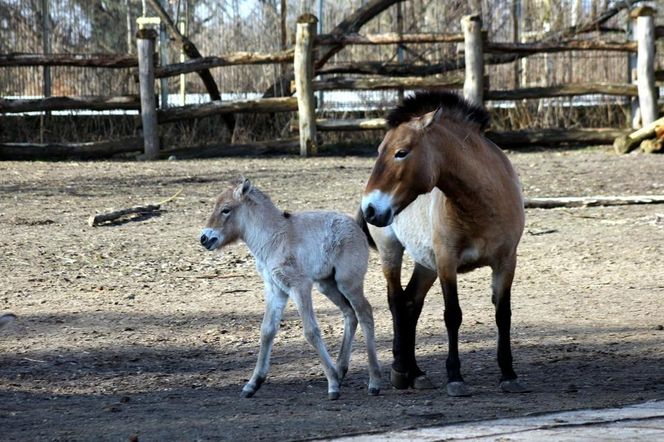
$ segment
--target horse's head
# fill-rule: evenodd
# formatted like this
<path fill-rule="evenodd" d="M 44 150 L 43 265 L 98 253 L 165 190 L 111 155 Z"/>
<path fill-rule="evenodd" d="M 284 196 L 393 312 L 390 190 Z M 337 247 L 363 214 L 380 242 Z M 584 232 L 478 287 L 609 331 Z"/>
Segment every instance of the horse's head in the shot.
<path fill-rule="evenodd" d="M 378 156 L 364 192 L 361 206 L 363 214 L 367 222 L 380 227 L 390 225 L 395 216 L 420 195 L 432 191 L 437 181 L 434 158 L 437 150 L 433 148 L 430 133 L 433 126 L 440 120 L 442 113 L 440 108 L 420 117 L 414 118 L 393 128 L 388 131 L 378 149 Z"/>
<path fill-rule="evenodd" d="M 241 177 L 238 183 L 220 194 L 217 199 L 212 213 L 209 217 L 205 227 L 202 231 L 200 237 L 200 241 L 203 246 L 209 250 L 215 250 L 238 240 L 241 234 L 242 219 L 241 208 L 252 188 L 252 184 L 248 179 Z"/>

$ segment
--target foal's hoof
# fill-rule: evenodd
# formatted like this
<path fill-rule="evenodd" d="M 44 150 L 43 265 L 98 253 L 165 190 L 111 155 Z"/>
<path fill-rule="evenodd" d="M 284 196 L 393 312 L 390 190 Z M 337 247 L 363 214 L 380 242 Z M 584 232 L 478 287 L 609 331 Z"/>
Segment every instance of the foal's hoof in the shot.
<path fill-rule="evenodd" d="M 505 380 L 500 383 L 500 387 L 504 393 L 527 393 L 532 391 L 521 384 L 516 380 Z"/>
<path fill-rule="evenodd" d="M 251 390 L 244 390 L 244 388 L 241 392 L 240 397 L 243 398 L 251 398 L 255 393 L 255 391 Z"/>
<path fill-rule="evenodd" d="M 337 392 L 328 392 L 328 399 L 331 400 L 338 400 L 340 396 L 340 394 L 337 390 Z"/>
<path fill-rule="evenodd" d="M 419 390 L 423 390 L 434 389 L 436 388 L 429 378 L 424 374 L 418 376 L 413 379 L 411 385 L 413 389 Z"/>
<path fill-rule="evenodd" d="M 448 396 L 455 397 L 466 397 L 471 396 L 470 390 L 465 382 L 459 381 L 449 382 L 446 387 Z"/>
<path fill-rule="evenodd" d="M 370 387 L 368 390 L 369 395 L 372 396 L 378 396 L 380 392 L 380 388 L 374 388 Z"/>

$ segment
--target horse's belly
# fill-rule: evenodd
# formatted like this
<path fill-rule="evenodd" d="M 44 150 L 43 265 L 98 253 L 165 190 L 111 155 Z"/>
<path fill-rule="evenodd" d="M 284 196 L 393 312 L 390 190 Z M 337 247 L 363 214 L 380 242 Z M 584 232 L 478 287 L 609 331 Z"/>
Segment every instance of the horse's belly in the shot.
<path fill-rule="evenodd" d="M 429 212 L 432 202 L 431 192 L 420 196 L 397 216 L 393 222 L 392 228 L 397 238 L 414 261 L 423 266 L 433 271 L 437 271 L 436 261 L 434 251 L 432 246 L 433 242 L 433 228 Z"/>

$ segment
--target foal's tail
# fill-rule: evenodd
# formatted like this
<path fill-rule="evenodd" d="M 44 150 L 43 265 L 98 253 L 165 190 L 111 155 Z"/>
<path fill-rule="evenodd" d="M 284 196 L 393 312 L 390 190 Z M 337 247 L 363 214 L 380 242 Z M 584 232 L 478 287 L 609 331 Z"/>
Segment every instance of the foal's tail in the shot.
<path fill-rule="evenodd" d="M 376 244 L 369 231 L 367 223 L 363 215 L 361 208 L 358 208 L 355 218 L 355 220 L 365 234 L 368 242 L 369 246 L 375 250 L 377 249 Z"/>

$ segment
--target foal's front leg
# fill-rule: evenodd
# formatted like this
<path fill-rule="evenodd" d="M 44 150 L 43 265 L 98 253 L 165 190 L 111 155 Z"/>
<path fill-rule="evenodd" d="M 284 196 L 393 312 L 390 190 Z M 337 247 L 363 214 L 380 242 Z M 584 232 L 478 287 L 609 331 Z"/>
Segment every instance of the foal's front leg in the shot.
<path fill-rule="evenodd" d="M 274 338 L 278 330 L 283 311 L 288 301 L 288 295 L 277 287 L 265 281 L 265 295 L 266 307 L 263 320 L 261 327 L 260 344 L 260 348 L 257 363 L 251 378 L 243 388 L 241 393 L 241 397 L 249 398 L 253 396 L 265 380 L 269 369 L 269 361 Z"/>

